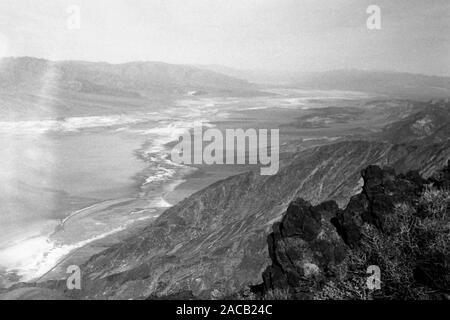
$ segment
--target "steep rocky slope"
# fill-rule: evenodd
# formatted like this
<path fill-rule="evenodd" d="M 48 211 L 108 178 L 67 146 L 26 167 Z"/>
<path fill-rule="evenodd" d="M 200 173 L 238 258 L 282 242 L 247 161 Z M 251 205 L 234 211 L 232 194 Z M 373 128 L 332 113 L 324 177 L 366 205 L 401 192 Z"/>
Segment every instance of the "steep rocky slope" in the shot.
<path fill-rule="evenodd" d="M 74 296 L 78 298 L 113 299 L 146 298 L 150 296 L 163 296 L 189 290 L 197 297 L 204 298 L 222 297 L 259 282 L 261 274 L 269 262 L 265 239 L 275 221 L 281 218 L 290 201 L 298 197 L 302 197 L 314 203 L 333 198 L 342 205 L 358 190 L 359 172 L 366 166 L 373 163 L 420 168 L 432 171 L 450 156 L 449 145 L 437 145 L 432 149 L 415 150 L 429 160 L 405 163 L 407 151 L 400 147 L 394 148 L 390 144 L 359 141 L 334 144 L 303 151 L 275 176 L 263 177 L 253 173 L 242 174 L 217 183 L 170 208 L 142 233 L 93 257 L 83 267 L 83 289 Z M 442 154 L 432 159 L 431 154 Z M 56 284 L 46 283 L 52 287 Z M 55 285 L 64 287 L 63 283 Z"/>
<path fill-rule="evenodd" d="M 425 108 L 408 116 L 403 119 L 388 126 L 382 131 L 381 135 L 384 139 L 397 144 L 414 142 L 417 144 L 429 143 L 445 141 L 450 137 L 450 102 L 447 100 L 442 100 L 438 101 L 432 101 L 427 104 Z"/>

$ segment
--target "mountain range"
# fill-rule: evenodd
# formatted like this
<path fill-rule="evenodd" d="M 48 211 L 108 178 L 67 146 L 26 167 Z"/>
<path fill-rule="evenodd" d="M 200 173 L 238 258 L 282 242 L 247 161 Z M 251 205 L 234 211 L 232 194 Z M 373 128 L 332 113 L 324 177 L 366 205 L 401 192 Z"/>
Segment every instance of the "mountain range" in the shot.
<path fill-rule="evenodd" d="M 450 77 L 438 76 L 400 72 L 372 70 L 346 69 L 317 72 L 280 71 L 242 70 L 215 65 L 198 66 L 199 67 L 222 73 L 233 77 L 245 79 L 266 86 L 280 86 L 304 89 L 307 90 L 339 90 L 368 92 L 393 98 L 416 99 L 425 101 L 430 99 L 439 98 L 447 98 L 450 94 Z"/>
<path fill-rule="evenodd" d="M 165 107 L 175 98 L 184 97 L 194 94 L 232 95 L 237 96 L 258 94 L 258 90 L 251 83 L 215 72 L 185 65 L 177 65 L 158 62 L 133 62 L 121 64 L 112 64 L 104 62 L 66 61 L 52 61 L 30 57 L 18 57 L 0 59 L 0 112 L 3 118 L 17 120 L 58 118 L 112 114 L 129 111 L 156 110 L 160 107 Z"/>
<path fill-rule="evenodd" d="M 63 61 L 52 61 L 29 57 L 0 59 L 0 87 L 9 90 L 22 88 L 28 91 L 40 91 L 44 82 L 49 88 L 86 93 L 130 97 L 129 98 L 166 93 L 185 93 L 189 91 L 208 92 L 230 94 L 256 94 L 257 88 L 256 83 L 263 87 L 284 85 L 295 88 L 321 90 L 340 90 L 368 92 L 393 97 L 417 99 L 447 98 L 450 93 L 450 78 L 446 77 L 407 73 L 382 71 L 350 70 L 346 69 L 321 72 L 277 72 L 242 70 L 214 65 L 179 65 L 148 61 L 114 64 L 103 62 Z"/>
<path fill-rule="evenodd" d="M 177 65 L 158 62 L 134 62 L 119 64 L 112 64 L 104 62 L 64 61 L 52 61 L 28 57 L 20 57 L 18 58 L 3 58 L 0 62 L 0 85 L 5 89 L 24 89 L 28 90 L 41 89 L 43 84 L 56 89 L 87 93 L 92 93 L 132 97 L 154 93 L 185 93 L 190 90 L 221 91 L 241 91 L 252 90 L 252 85 L 247 81 L 238 79 L 215 72 L 185 65 Z"/>

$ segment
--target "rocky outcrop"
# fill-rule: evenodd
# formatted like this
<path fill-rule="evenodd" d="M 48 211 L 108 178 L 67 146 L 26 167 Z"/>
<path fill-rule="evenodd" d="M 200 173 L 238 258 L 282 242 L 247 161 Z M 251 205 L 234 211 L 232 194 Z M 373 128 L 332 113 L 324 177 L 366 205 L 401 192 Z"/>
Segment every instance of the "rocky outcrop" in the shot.
<path fill-rule="evenodd" d="M 398 233 L 399 226 L 388 222 L 396 220 L 391 217 L 397 214 L 396 205 L 407 204 L 419 218 L 423 210 L 420 202 L 421 196 L 426 187 L 431 185 L 437 188 L 447 188 L 450 182 L 450 160 L 447 166 L 428 179 L 423 179 L 417 171 L 397 175 L 393 169 L 388 167 L 382 169 L 373 165 L 369 166 L 360 173 L 365 183 L 360 193 L 352 197 L 345 209 L 339 209 L 335 201 L 330 201 L 314 206 L 309 202 L 299 198 L 290 204 L 281 222 L 274 224 L 273 231 L 267 238 L 269 252 L 272 263 L 264 272 L 262 286 L 254 287 L 255 291 L 262 290 L 262 294 L 275 290 L 284 290 L 292 298 L 308 299 L 317 295 L 323 288 L 325 284 L 338 282 L 346 278 L 349 267 L 347 260 L 350 251 L 358 250 L 363 232 L 364 225 L 371 225 L 382 234 Z M 449 259 L 439 254 L 434 256 L 423 256 L 423 261 L 418 261 L 416 270 L 420 270 L 431 261 L 441 268 L 433 267 L 434 271 L 444 278 L 438 288 L 443 289 L 448 278 L 442 270 L 449 270 Z M 444 214 L 448 215 L 450 207 L 446 207 Z M 448 246 L 450 239 L 443 237 Z"/>
<path fill-rule="evenodd" d="M 273 231 L 268 238 L 268 247 L 272 264 L 263 274 L 264 288 L 293 288 L 295 297 L 308 297 L 308 293 L 311 289 L 311 280 L 318 283 L 322 278 L 340 277 L 339 265 L 344 259 L 347 248 L 331 223 L 330 218 L 336 215 L 339 209 L 335 201 L 330 201 L 314 206 L 302 199 L 298 199 L 291 203 L 285 215 L 280 223 L 276 223 L 273 227 Z"/>
<path fill-rule="evenodd" d="M 404 175 L 396 176 L 395 171 L 389 168 L 382 169 L 377 166 L 370 166 L 363 170 L 361 175 L 364 180 L 364 185 L 360 194 L 353 196 L 345 209 L 337 213 L 336 217 L 333 221 L 344 240 L 348 245 L 352 246 L 358 242 L 361 236 L 360 231 L 363 223 L 371 223 L 383 231 L 388 232 L 387 227 L 385 222 L 394 211 L 395 204 L 405 202 L 417 202 L 426 180 L 421 177 L 417 171 L 412 171 Z"/>
<path fill-rule="evenodd" d="M 428 181 L 439 188 L 446 189 L 450 189 L 450 159 L 446 167 L 435 174 L 428 179 Z"/>

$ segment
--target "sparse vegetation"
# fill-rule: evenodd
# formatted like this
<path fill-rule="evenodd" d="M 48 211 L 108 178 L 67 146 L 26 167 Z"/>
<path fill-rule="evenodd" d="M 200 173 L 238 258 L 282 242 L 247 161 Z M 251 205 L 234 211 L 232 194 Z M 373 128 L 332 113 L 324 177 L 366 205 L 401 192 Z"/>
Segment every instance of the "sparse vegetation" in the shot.
<path fill-rule="evenodd" d="M 289 290 L 285 289 L 272 289 L 274 290 L 270 290 L 264 295 L 263 300 L 286 300 L 291 299 L 291 294 L 290 296 Z"/>
<path fill-rule="evenodd" d="M 430 299 L 449 292 L 450 284 L 450 190 L 441 190 L 431 187 L 427 187 L 419 199 L 419 204 L 415 206 L 405 203 L 396 206 L 395 213 L 389 217 L 388 225 L 388 232 L 383 232 L 369 224 L 365 224 L 362 229 L 362 239 L 359 247 L 351 251 L 348 262 L 349 268 L 358 274 L 364 274 L 368 265 L 378 265 L 381 270 L 382 289 L 378 292 L 374 292 L 374 296 L 385 299 Z M 359 293 L 354 296 L 365 297 L 363 293 Z"/>

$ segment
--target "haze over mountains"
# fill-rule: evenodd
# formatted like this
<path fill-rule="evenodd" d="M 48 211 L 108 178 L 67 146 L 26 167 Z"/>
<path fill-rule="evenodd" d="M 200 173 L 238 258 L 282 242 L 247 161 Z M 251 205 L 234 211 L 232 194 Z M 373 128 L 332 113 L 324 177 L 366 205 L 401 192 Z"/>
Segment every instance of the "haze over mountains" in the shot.
<path fill-rule="evenodd" d="M 121 113 L 125 110 L 140 110 L 157 109 L 156 106 L 163 106 L 175 95 L 181 96 L 198 93 L 246 95 L 257 93 L 256 87 L 247 81 L 234 78 L 211 71 L 183 65 L 178 65 L 156 62 L 132 62 L 124 64 L 113 64 L 102 62 L 65 61 L 57 62 L 28 57 L 4 58 L 0 60 L 0 111 L 3 117 L 19 120 L 30 118 L 62 118 L 70 116 L 115 114 Z"/>
<path fill-rule="evenodd" d="M 241 70 L 215 65 L 200 66 L 201 67 L 235 77 L 249 80 L 256 83 L 261 83 L 286 86 L 314 90 L 339 90 L 360 91 L 386 95 L 394 97 L 420 99 L 424 100 L 436 98 L 447 98 L 450 94 L 450 77 L 434 76 L 419 74 L 395 72 L 386 71 L 349 69 L 335 70 L 320 72 L 282 71 L 275 71 Z"/>
<path fill-rule="evenodd" d="M 313 73 L 289 72 L 273 72 L 242 70 L 213 65 L 177 65 L 158 62 L 132 62 L 121 64 L 113 64 L 102 62 L 65 61 L 57 62 L 28 57 L 4 58 L 0 61 L 0 83 L 2 88 L 14 89 L 41 90 L 43 84 L 50 87 L 83 93 L 102 94 L 134 98 L 143 95 L 152 95 L 166 93 L 183 93 L 194 90 L 226 94 L 231 93 L 255 93 L 257 87 L 251 82 L 269 85 L 275 83 L 291 87 L 311 90 L 340 90 L 369 92 L 383 95 L 418 99 L 447 98 L 450 94 L 450 78 L 407 73 L 354 70 L 339 70 Z"/>
<path fill-rule="evenodd" d="M 401 98 L 427 101 L 431 99 L 450 97 L 450 78 L 388 72 L 374 72 L 354 70 L 345 70 L 306 74 L 248 71 L 216 66 L 200 66 L 176 65 L 158 62 L 133 62 L 121 64 L 113 64 L 101 62 L 64 61 L 56 62 L 29 57 L 19 58 L 3 58 L 0 62 L 0 111 L 5 119 L 16 119 L 63 118 L 73 116 L 114 114 L 122 112 L 123 108 L 130 110 L 147 110 L 150 104 L 154 110 L 156 106 L 164 107 L 168 100 L 189 94 L 202 95 L 241 96 L 251 96 L 263 94 L 264 90 L 276 87 L 286 87 L 307 90 L 329 90 L 360 91 L 390 98 Z"/>
<path fill-rule="evenodd" d="M 3 88 L 24 88 L 31 89 L 45 85 L 51 86 L 64 90 L 69 90 L 84 93 L 92 93 L 134 97 L 138 97 L 142 93 L 185 93 L 189 90 L 201 90 L 222 91 L 233 90 L 240 91 L 251 90 L 252 86 L 246 81 L 237 79 L 214 72 L 184 65 L 176 65 L 159 62 L 133 62 L 122 64 L 113 64 L 102 62 L 63 61 L 57 62 L 27 57 L 20 58 L 5 58 L 0 61 L 0 83 Z"/>

